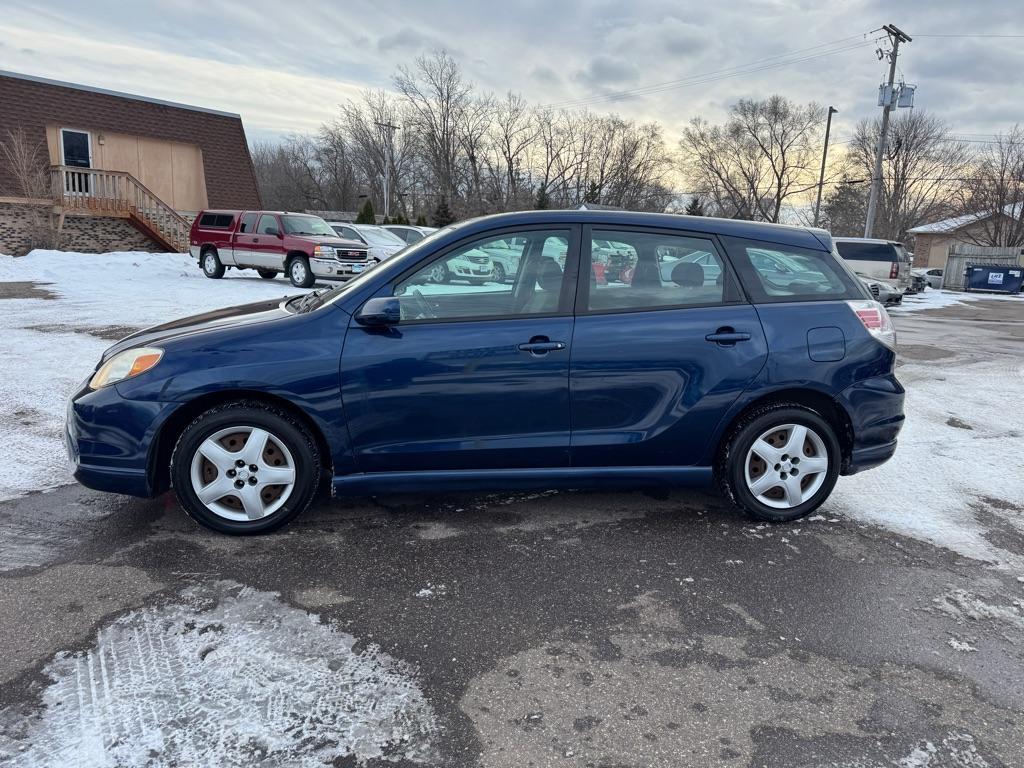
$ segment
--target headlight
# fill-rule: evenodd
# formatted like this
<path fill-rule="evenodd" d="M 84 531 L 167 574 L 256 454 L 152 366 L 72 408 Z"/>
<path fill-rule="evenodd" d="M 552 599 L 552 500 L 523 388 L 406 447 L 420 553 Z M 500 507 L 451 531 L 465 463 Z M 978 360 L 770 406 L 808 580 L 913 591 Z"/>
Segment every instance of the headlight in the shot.
<path fill-rule="evenodd" d="M 95 390 L 127 379 L 141 374 L 151 369 L 158 364 L 163 354 L 163 350 L 156 348 L 137 348 L 124 351 L 115 355 L 102 365 L 89 382 L 90 388 Z"/>
<path fill-rule="evenodd" d="M 334 247 L 326 245 L 318 245 L 314 247 L 313 256 L 315 258 L 335 259 L 336 255 L 336 250 Z"/>

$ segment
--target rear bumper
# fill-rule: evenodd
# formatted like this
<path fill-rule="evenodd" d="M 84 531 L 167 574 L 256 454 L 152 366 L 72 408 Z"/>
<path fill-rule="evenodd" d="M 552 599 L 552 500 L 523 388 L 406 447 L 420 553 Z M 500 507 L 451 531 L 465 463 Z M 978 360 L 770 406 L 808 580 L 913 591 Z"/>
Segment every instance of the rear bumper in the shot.
<path fill-rule="evenodd" d="M 879 465 L 890 459 L 896 450 L 897 436 L 905 421 L 904 407 L 905 391 L 894 375 L 890 374 L 861 381 L 843 391 L 838 398 L 850 417 L 853 433 L 853 445 L 849 460 L 845 462 L 841 473 L 845 475 L 853 474 Z"/>

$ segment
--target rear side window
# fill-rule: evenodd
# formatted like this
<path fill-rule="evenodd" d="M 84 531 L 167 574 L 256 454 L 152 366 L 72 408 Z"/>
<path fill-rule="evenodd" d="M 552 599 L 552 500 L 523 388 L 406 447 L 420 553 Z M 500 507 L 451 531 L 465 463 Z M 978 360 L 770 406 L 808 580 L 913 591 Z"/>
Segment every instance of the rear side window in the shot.
<path fill-rule="evenodd" d="M 592 234 L 589 290 L 586 308 L 588 312 L 633 311 L 715 305 L 732 300 L 731 280 L 723 262 L 711 241 L 694 237 L 654 232 L 614 231 L 595 229 Z"/>
<path fill-rule="evenodd" d="M 892 262 L 901 260 L 897 250 L 892 244 L 848 241 L 836 241 L 835 245 L 840 255 L 845 259 L 859 261 Z"/>
<path fill-rule="evenodd" d="M 725 238 L 734 264 L 752 300 L 757 303 L 827 300 L 857 300 L 866 298 L 866 292 L 854 276 L 828 252 L 737 238 Z"/>
<path fill-rule="evenodd" d="M 200 218 L 199 226 L 203 228 L 212 229 L 227 229 L 231 227 L 234 221 L 234 216 L 231 214 L 225 214 L 205 213 Z"/>
<path fill-rule="evenodd" d="M 257 214 L 253 213 L 244 214 L 241 219 L 239 231 L 241 233 L 251 233 L 255 230 L 257 218 Z"/>

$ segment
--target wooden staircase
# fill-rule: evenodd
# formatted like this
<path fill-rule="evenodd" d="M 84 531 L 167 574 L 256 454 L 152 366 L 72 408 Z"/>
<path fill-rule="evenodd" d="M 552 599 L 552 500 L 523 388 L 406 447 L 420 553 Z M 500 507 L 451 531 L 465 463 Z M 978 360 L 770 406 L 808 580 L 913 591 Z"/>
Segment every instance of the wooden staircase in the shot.
<path fill-rule="evenodd" d="M 188 252 L 190 223 L 129 173 L 125 172 L 63 166 L 52 166 L 51 181 L 54 200 L 60 208 L 61 217 L 68 212 L 78 212 L 125 218 L 140 231 L 171 252 Z"/>

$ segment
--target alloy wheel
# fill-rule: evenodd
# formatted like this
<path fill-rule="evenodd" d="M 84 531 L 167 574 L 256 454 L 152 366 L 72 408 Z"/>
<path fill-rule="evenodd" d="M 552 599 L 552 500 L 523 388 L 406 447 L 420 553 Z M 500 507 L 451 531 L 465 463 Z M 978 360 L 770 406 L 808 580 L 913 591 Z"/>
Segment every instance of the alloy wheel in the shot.
<path fill-rule="evenodd" d="M 306 281 L 307 277 L 306 268 L 304 264 L 300 259 L 293 262 L 291 269 L 291 276 L 294 283 L 302 283 Z"/>
<path fill-rule="evenodd" d="M 217 516 L 234 521 L 253 521 L 269 516 L 281 508 L 292 493 L 296 482 L 296 466 L 291 453 L 280 439 L 266 430 L 257 427 L 233 426 L 216 431 L 202 442 L 192 458 L 190 475 L 193 490 L 203 505 Z"/>
<path fill-rule="evenodd" d="M 777 509 L 788 509 L 796 507 L 812 498 L 821 488 L 828 474 L 829 458 L 825 442 L 812 428 L 799 424 L 783 424 L 766 431 L 755 440 L 746 455 L 744 465 L 745 482 L 752 495 L 762 504 Z"/>

